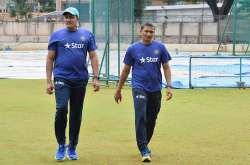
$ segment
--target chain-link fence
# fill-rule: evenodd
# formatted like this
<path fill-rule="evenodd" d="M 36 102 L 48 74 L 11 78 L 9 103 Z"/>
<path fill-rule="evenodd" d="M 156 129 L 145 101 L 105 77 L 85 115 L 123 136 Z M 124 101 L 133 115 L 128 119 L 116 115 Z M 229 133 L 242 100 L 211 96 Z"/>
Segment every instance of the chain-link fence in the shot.
<path fill-rule="evenodd" d="M 249 27 L 250 19 L 250 1 L 248 0 L 235 0 L 231 9 L 231 12 L 227 18 L 222 20 L 220 24 L 220 33 L 218 34 L 221 34 L 220 39 L 220 44 L 225 43 L 229 43 L 229 42 L 233 43 L 233 54 L 236 54 L 236 50 L 235 52 L 237 46 L 243 46 L 241 45 L 245 44 L 245 54 L 249 53 L 250 35 L 250 25 Z M 237 44 L 242 44 L 240 45 Z"/>
<path fill-rule="evenodd" d="M 101 51 L 100 54 L 102 54 L 101 59 L 100 75 L 103 79 L 112 80 L 117 80 L 120 74 L 121 62 L 121 47 L 124 43 L 128 44 L 134 42 L 135 33 L 134 14 L 134 0 L 92 0 L 91 7 L 92 29 L 95 34 L 99 46 Z M 117 68 L 114 75 L 110 74 L 110 67 Z M 113 50 L 111 54 L 111 49 Z"/>

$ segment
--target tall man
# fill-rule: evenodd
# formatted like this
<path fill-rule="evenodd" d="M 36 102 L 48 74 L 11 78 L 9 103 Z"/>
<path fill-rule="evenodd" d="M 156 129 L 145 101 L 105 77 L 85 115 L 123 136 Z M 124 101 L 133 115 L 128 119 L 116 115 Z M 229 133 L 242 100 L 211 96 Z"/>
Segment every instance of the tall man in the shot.
<path fill-rule="evenodd" d="M 167 82 L 167 100 L 172 99 L 171 78 L 171 70 L 168 62 L 171 58 L 168 52 L 163 44 L 154 40 L 155 29 L 154 25 L 150 23 L 145 23 L 141 28 L 141 41 L 135 43 L 129 47 L 125 55 L 124 62 L 124 66 L 116 91 L 114 97 L 115 100 L 118 104 L 122 99 L 121 90 L 129 74 L 132 66 L 132 91 L 134 103 L 135 117 L 135 124 L 137 145 L 142 157 L 142 162 L 151 162 L 151 152 L 148 147 L 150 141 L 153 134 L 158 113 L 159 113 L 161 105 L 161 96 L 162 82 L 161 65 L 162 65 L 164 73 L 165 78 Z"/>
<path fill-rule="evenodd" d="M 70 105 L 69 124 L 69 143 L 67 153 L 68 160 L 77 160 L 78 158 L 76 151 L 76 145 L 77 147 L 82 115 L 83 105 L 88 77 L 89 79 L 86 59 L 88 51 L 93 72 L 93 83 L 94 91 L 99 91 L 100 86 L 98 79 L 98 58 L 95 51 L 97 48 L 94 35 L 90 32 L 82 28 L 78 28 L 79 13 L 77 9 L 72 7 L 69 7 L 63 12 L 64 20 L 66 27 L 54 32 L 50 38 L 48 46 L 48 52 L 46 64 L 47 82 L 47 93 L 52 94 L 55 88 L 56 111 L 55 118 L 55 135 L 59 146 L 55 156 L 56 161 L 61 161 L 65 159 L 66 151 L 67 147 L 66 142 L 65 132 L 67 124 L 68 101 Z M 54 83 L 52 81 L 52 71 L 53 69 Z"/>

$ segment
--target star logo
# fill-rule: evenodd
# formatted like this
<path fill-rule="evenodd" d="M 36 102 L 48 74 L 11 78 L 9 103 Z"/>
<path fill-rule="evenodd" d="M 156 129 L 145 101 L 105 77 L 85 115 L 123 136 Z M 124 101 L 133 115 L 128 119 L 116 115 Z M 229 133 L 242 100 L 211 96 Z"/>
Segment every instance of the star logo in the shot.
<path fill-rule="evenodd" d="M 141 63 L 145 63 L 145 58 L 141 57 L 141 60 L 140 58 Z"/>
<path fill-rule="evenodd" d="M 80 37 L 81 41 L 84 41 L 86 39 L 84 38 L 86 37 L 82 36 Z"/>
<path fill-rule="evenodd" d="M 70 48 L 70 45 L 71 44 L 67 43 L 63 46 L 65 46 L 65 48 Z"/>
<path fill-rule="evenodd" d="M 154 50 L 154 54 L 157 55 L 161 52 L 158 50 Z"/>

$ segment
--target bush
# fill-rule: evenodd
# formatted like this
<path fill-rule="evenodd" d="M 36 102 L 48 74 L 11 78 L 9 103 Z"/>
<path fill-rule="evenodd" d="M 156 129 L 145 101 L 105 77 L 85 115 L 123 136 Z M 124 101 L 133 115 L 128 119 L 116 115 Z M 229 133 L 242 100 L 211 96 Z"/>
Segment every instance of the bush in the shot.
<path fill-rule="evenodd" d="M 16 10 L 15 9 L 11 9 L 10 12 L 10 16 L 12 17 L 16 17 Z"/>

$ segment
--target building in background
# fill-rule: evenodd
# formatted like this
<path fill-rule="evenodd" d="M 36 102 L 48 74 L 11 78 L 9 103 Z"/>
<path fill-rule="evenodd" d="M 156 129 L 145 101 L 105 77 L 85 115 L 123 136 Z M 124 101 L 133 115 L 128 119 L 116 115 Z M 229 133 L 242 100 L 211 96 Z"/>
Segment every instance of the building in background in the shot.
<path fill-rule="evenodd" d="M 0 13 L 8 13 L 10 9 L 11 8 L 15 6 L 15 3 L 11 0 L 0 0 Z"/>
<path fill-rule="evenodd" d="M 184 0 L 145 0 L 148 5 L 154 5 L 152 6 L 157 5 L 179 5 L 194 4 L 199 4 L 206 3 L 205 0 L 198 0 L 194 1 L 188 0 L 190 1 Z M 223 2 L 223 0 L 217 0 L 218 4 L 220 2 Z"/>
<path fill-rule="evenodd" d="M 90 8 L 90 2 L 92 1 L 88 0 L 56 0 L 56 11 L 61 12 L 59 11 L 63 11 L 66 8 L 70 6 L 72 6 L 78 9 L 79 11 L 80 17 L 80 21 L 87 22 L 91 21 L 90 20 L 90 12 L 89 14 Z"/>
<path fill-rule="evenodd" d="M 11 0 L 0 0 L 0 21 L 8 20 L 12 20 L 14 19 L 10 17 L 10 11 L 15 7 L 15 3 Z"/>
<path fill-rule="evenodd" d="M 7 0 L 0 0 L 0 13 L 8 12 L 7 11 L 6 2 L 5 1 Z"/>
<path fill-rule="evenodd" d="M 209 22 L 213 22 L 214 20 L 212 11 L 205 0 L 190 1 L 184 0 L 148 0 L 148 2 L 144 9 L 144 12 L 142 20 L 144 21 L 159 22 Z M 223 0 L 218 0 L 217 6 L 221 8 Z"/>
<path fill-rule="evenodd" d="M 144 4 L 145 8 L 143 10 L 144 20 L 156 22 L 173 21 L 179 21 L 177 22 L 186 21 L 206 21 L 206 20 L 210 21 L 211 17 L 211 11 L 207 4 L 205 0 L 190 1 L 184 0 L 140 0 L 146 4 Z M 58 0 L 50 1 L 51 4 L 42 3 L 43 1 L 38 2 L 38 0 L 26 0 L 25 3 L 32 9 L 28 12 L 32 12 L 32 18 L 36 17 L 35 20 L 61 20 L 61 18 L 59 19 L 61 12 L 66 8 L 70 6 L 76 7 L 79 11 L 80 15 L 80 22 L 91 22 L 91 14 L 90 10 L 91 6 L 91 0 Z M 0 0 L 0 20 L 4 20 L 8 17 L 8 13 L 13 16 L 12 12 L 18 13 L 16 8 L 17 4 L 12 0 Z M 46 18 L 37 19 L 37 17 L 43 16 L 47 14 Z M 54 5 L 54 7 L 49 9 L 52 4 Z M 218 0 L 218 2 L 222 2 L 224 0 Z M 110 2 L 114 2 L 117 0 L 113 0 Z M 195 2 L 197 4 L 191 4 Z"/>
<path fill-rule="evenodd" d="M 56 11 L 61 11 L 65 9 L 66 7 L 71 6 L 78 7 L 76 6 L 81 6 L 81 4 L 90 4 L 90 1 L 92 0 L 56 0 Z"/>

